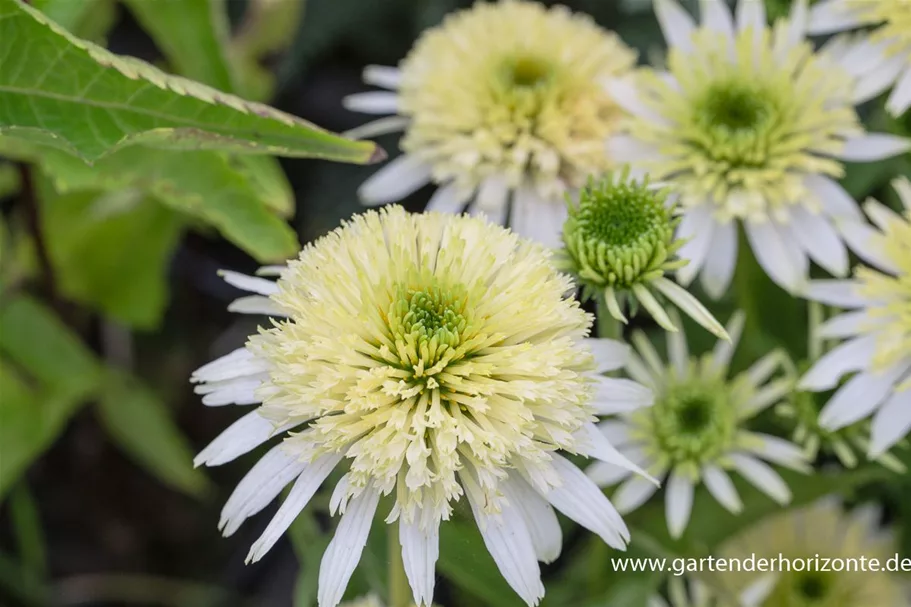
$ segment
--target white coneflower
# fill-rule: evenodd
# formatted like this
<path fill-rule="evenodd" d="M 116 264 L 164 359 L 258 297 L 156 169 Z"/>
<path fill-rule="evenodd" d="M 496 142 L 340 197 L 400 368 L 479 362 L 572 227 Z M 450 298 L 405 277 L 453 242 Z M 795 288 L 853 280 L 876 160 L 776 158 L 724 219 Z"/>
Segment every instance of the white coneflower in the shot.
<path fill-rule="evenodd" d="M 751 603 L 756 607 L 812 606 L 825 607 L 906 607 L 911 604 L 908 585 L 902 578 L 885 570 L 886 563 L 895 556 L 897 544 L 893 533 L 880 527 L 880 512 L 870 505 L 846 514 L 836 498 L 827 498 L 815 504 L 785 513 L 780 513 L 753 526 L 721 546 L 715 553 L 717 557 L 731 560 L 760 559 L 775 561 L 782 557 L 790 560 L 789 565 L 779 565 L 776 572 L 730 571 L 713 576 L 719 587 L 733 594 L 752 588 L 761 590 L 762 600 Z M 881 569 L 875 573 L 855 565 L 861 557 L 879 560 Z"/>
<path fill-rule="evenodd" d="M 664 329 L 677 331 L 661 300 L 669 300 L 716 336 L 727 339 L 724 328 L 696 298 L 664 275 L 686 265 L 687 260 L 675 259 L 676 252 L 684 243 L 673 236 L 677 225 L 676 206 L 668 203 L 667 193 L 649 186 L 648 179 L 630 179 L 627 171 L 617 174 L 609 174 L 596 182 L 593 178 L 580 192 L 577 200 L 568 199 L 568 217 L 563 228 L 563 247 L 557 258 L 558 267 L 572 274 L 582 286 L 583 298 L 595 297 L 599 304 L 598 314 L 607 314 L 624 323 L 628 322 L 623 310 L 625 301 L 641 304 Z"/>
<path fill-rule="evenodd" d="M 657 478 L 668 476 L 665 499 L 668 530 L 674 538 L 681 536 L 690 518 L 695 485 L 702 482 L 721 505 L 734 514 L 741 510 L 742 504 L 727 470 L 736 471 L 759 489 L 781 504 L 787 503 L 792 496 L 784 481 L 764 460 L 804 472 L 808 467 L 802 452 L 796 445 L 774 436 L 751 432 L 746 427 L 747 421 L 761 411 L 781 400 L 792 386 L 792 378 L 775 376 L 781 367 L 778 352 L 771 353 L 734 378 L 728 378 L 729 363 L 743 328 L 744 316 L 738 313 L 731 320 L 727 329 L 732 341 L 719 341 L 711 354 L 691 359 L 683 332 L 668 333 L 669 364 L 665 364 L 642 332 L 634 334 L 633 339 L 640 356 L 632 354 L 626 370 L 636 381 L 653 388 L 656 403 L 646 409 L 632 411 L 616 409 L 617 418 L 602 422 L 599 428 L 622 454 Z M 587 474 L 603 487 L 624 480 L 611 498 L 619 511 L 630 512 L 645 503 L 656 491 L 656 487 L 611 464 L 598 462 L 589 468 Z"/>
<path fill-rule="evenodd" d="M 842 161 L 872 161 L 908 150 L 911 142 L 891 135 L 865 133 L 853 106 L 878 92 L 861 77 L 871 68 L 863 59 L 863 41 L 855 44 L 840 38 L 816 53 L 805 39 L 806 0 L 798 0 L 789 19 L 780 19 L 773 28 L 766 26 L 762 1 L 740 0 L 734 18 L 723 1 L 702 0 L 703 19 L 699 28 L 675 0 L 655 0 L 658 19 L 670 47 L 667 72 L 645 69 L 610 84 L 610 91 L 629 113 L 624 133 L 609 140 L 609 150 L 678 191 L 685 214 L 678 233 L 689 241 L 679 254 L 691 262 L 677 274 L 685 285 L 699 273 L 707 293 L 719 298 L 730 284 L 738 254 L 738 225 L 742 223 L 751 249 L 770 278 L 792 293 L 804 287 L 810 259 L 837 276 L 848 272 L 848 255 L 836 223 L 839 218 L 860 218 L 856 203 L 835 180 L 843 175 Z"/>
<path fill-rule="evenodd" d="M 529 605 L 536 605 L 544 593 L 537 561 L 551 562 L 560 553 L 561 535 L 554 508 L 622 550 L 630 537 L 621 517 L 600 490 L 559 451 L 593 457 L 635 469 L 592 424 L 595 413 L 650 404 L 650 390 L 630 381 L 600 375 L 623 364 L 628 354 L 626 346 L 609 340 L 585 340 L 592 319 L 569 297 L 571 278 L 555 271 L 546 248 L 478 218 L 432 213 L 413 215 L 396 206 L 359 216 L 304 249 L 299 258 L 280 270 L 278 282 L 225 272 L 227 282 L 256 294 L 239 300 L 234 309 L 279 317 L 241 348 L 198 370 L 193 377 L 206 405 L 263 403 L 229 428 L 197 456 L 196 464 L 222 465 L 278 434 L 285 438 L 255 465 L 225 504 L 220 525 L 227 535 L 265 506 L 291 481 L 294 487 L 248 557 L 254 562 L 270 549 L 336 466 L 347 470 L 332 492 L 330 511 L 343 513 L 336 532 L 323 558 L 319 576 L 319 605 L 336 606 L 358 561 L 381 495 L 392 495 L 394 505 L 386 522 L 398 521 L 404 565 L 417 605 L 431 605 L 440 521 L 449 518 L 453 503 L 465 495 L 486 545 L 506 580 Z"/>
<path fill-rule="evenodd" d="M 606 78 L 625 73 L 635 64 L 635 54 L 614 34 L 598 27 L 589 16 L 571 13 L 564 7 L 547 8 L 537 3 L 506 0 L 498 3 L 477 3 L 473 8 L 450 15 L 441 25 L 425 32 L 398 68 L 373 66 L 366 68 L 365 81 L 393 91 L 361 93 L 345 99 L 348 109 L 380 114 L 397 113 L 355 130 L 351 135 L 370 136 L 383 132 L 405 130 L 401 145 L 404 153 L 364 183 L 359 192 L 365 204 L 379 204 L 399 200 L 429 181 L 439 186 L 427 209 L 459 213 L 470 201 L 469 212 L 483 212 L 500 224 L 507 222 L 516 232 L 550 246 L 557 246 L 565 212 L 563 192 L 581 186 L 590 174 L 599 174 L 616 163 L 605 154 L 603 140 L 614 132 L 622 113 L 601 85 Z"/>
<path fill-rule="evenodd" d="M 897 117 L 911 107 L 911 0 L 823 0 L 810 8 L 808 30 L 812 34 L 827 34 L 869 25 L 878 26 L 871 34 L 863 51 L 863 58 L 857 57 L 866 64 L 868 71 L 863 78 L 867 85 L 877 89 L 895 82 L 894 88 L 886 103 L 887 110 Z"/>
<path fill-rule="evenodd" d="M 838 389 L 820 414 L 820 425 L 831 430 L 839 429 L 873 414 L 869 456 L 877 458 L 911 430 L 911 292 L 911 180 L 901 178 L 892 182 L 904 206 L 904 217 L 872 199 L 865 203 L 865 211 L 881 232 L 862 222 L 848 224 L 846 234 L 853 249 L 874 267 L 858 267 L 852 280 L 814 280 L 806 295 L 811 299 L 851 311 L 833 318 L 819 328 L 820 337 L 847 340 L 818 360 L 802 380 L 802 388 L 815 391 L 833 389 L 844 374 L 857 372 L 850 380 Z"/>

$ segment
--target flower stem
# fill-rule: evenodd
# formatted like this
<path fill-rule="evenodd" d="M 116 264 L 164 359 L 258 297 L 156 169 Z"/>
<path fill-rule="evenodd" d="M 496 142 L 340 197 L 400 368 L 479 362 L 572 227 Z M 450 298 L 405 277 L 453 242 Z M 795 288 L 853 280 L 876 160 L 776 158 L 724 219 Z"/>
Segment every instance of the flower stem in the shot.
<path fill-rule="evenodd" d="M 411 607 L 411 593 L 402 557 L 401 548 L 398 536 L 399 523 L 388 525 L 388 548 L 389 596 L 389 607 Z"/>
<path fill-rule="evenodd" d="M 606 338 L 618 340 L 622 339 L 622 334 L 623 330 L 622 323 L 610 314 L 603 292 L 599 292 L 596 299 L 596 312 L 597 334 L 598 338 Z"/>
<path fill-rule="evenodd" d="M 808 357 L 810 362 L 816 361 L 822 356 L 824 349 L 823 339 L 818 337 L 819 328 L 825 319 L 825 312 L 822 304 L 815 301 L 810 301 L 808 305 L 809 315 L 809 332 Z"/>

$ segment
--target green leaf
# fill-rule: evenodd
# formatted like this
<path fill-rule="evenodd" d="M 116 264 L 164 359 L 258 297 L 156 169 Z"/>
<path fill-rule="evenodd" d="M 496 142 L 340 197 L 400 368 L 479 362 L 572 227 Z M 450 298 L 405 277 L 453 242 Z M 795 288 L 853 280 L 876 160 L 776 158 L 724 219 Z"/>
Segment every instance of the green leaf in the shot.
<path fill-rule="evenodd" d="M 212 149 L 302 157 L 317 157 L 340 161 L 363 163 L 381 159 L 383 153 L 373 143 L 352 141 L 327 132 L 303 120 L 260 104 L 249 102 L 184 78 L 171 76 L 135 58 L 117 56 L 92 43 L 78 39 L 34 9 L 17 0 L 0 0 L 0 64 L 8 67 L 0 71 L 0 132 L 27 142 L 53 146 L 73 154 L 90 163 L 118 149 L 138 144 L 177 149 Z"/>
<path fill-rule="evenodd" d="M 229 25 L 225 9 L 225 0 L 157 0 L 153 2 L 146 0 L 124 0 L 145 31 L 149 33 L 176 72 L 183 76 L 206 84 L 225 92 L 235 92 L 232 75 L 224 52 L 229 32 Z"/>
<path fill-rule="evenodd" d="M 494 607 L 522 607 L 524 604 L 501 576 L 497 567 L 487 550 L 475 525 L 458 520 L 449 520 L 440 526 L 440 553 L 437 569 L 451 582 L 487 605 Z"/>
<path fill-rule="evenodd" d="M 84 398 L 100 384 L 102 368 L 94 356 L 71 330 L 65 325 L 46 307 L 31 298 L 23 296 L 6 303 L 0 308 L 0 351 L 29 376 L 38 382 L 40 387 L 53 393 Z"/>
<path fill-rule="evenodd" d="M 23 567 L 31 573 L 37 580 L 45 578 L 47 571 L 47 558 L 44 537 L 37 504 L 28 486 L 24 482 L 18 484 L 11 493 L 9 505 L 10 516 L 14 535 L 15 535 Z"/>
<path fill-rule="evenodd" d="M 10 163 L 2 163 L 0 166 L 0 199 L 16 194 L 19 190 L 20 185 L 19 180 L 19 174 L 14 165 Z"/>
<path fill-rule="evenodd" d="M 267 206 L 287 212 L 292 205 L 283 175 L 269 174 L 271 159 L 243 160 L 220 153 L 203 151 L 178 153 L 134 147 L 124 149 L 98 161 L 93 167 L 88 167 L 75 158 L 49 149 L 40 158 L 43 169 L 53 180 L 58 191 L 138 189 L 151 195 L 169 207 L 200 219 L 218 229 L 224 236 L 262 262 L 282 261 L 300 249 L 296 234 L 285 222 L 274 214 Z"/>
<path fill-rule="evenodd" d="M 32 0 L 30 4 L 60 26 L 78 36 L 97 43 L 102 39 L 113 24 L 116 17 L 113 0 Z"/>
<path fill-rule="evenodd" d="M 4 303 L 0 309 L 0 384 L 2 391 L 0 402 L 0 498 L 4 495 L 32 462 L 50 445 L 82 403 L 99 386 L 102 368 L 81 342 L 50 310 L 28 297 L 22 296 Z"/>
<path fill-rule="evenodd" d="M 181 233 L 182 223 L 179 214 L 134 190 L 119 190 L 106 194 L 88 190 L 60 196 L 49 187 L 43 187 L 40 196 L 41 216 L 48 249 L 61 291 L 70 299 L 100 309 L 103 313 L 129 325 L 148 329 L 158 325 L 167 303 L 167 272 L 170 259 Z"/>
<path fill-rule="evenodd" d="M 275 85 L 275 78 L 271 71 L 261 65 L 262 60 L 287 49 L 301 25 L 301 18 L 306 4 L 305 0 L 250 0 L 241 23 L 228 49 L 233 63 L 236 67 L 241 91 L 247 96 L 253 99 L 266 99 L 272 95 Z"/>
<path fill-rule="evenodd" d="M 192 466 L 193 453 L 187 441 L 171 418 L 169 411 L 156 395 L 134 378 L 124 374 L 111 374 L 104 390 L 97 409 L 101 421 L 111 438 L 140 465 L 167 485 L 193 496 L 199 496 L 209 489 L 207 478 Z"/>

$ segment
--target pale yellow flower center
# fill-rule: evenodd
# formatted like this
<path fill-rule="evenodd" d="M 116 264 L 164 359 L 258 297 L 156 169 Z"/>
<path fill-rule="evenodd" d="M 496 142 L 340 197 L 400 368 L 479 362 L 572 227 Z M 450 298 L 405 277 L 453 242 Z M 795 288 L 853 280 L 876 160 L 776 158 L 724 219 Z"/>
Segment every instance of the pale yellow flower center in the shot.
<path fill-rule="evenodd" d="M 675 83 L 648 69 L 637 76 L 643 106 L 666 119 L 660 120 L 642 116 L 632 117 L 627 124 L 632 135 L 658 149 L 660 157 L 642 162 L 654 179 L 672 181 L 680 189 L 682 206 L 713 204 L 719 219 L 742 218 L 787 220 L 792 204 L 821 209 L 821 204 L 803 180 L 809 174 L 843 175 L 843 165 L 831 157 L 840 151 L 845 137 L 861 131 L 851 100 L 852 81 L 847 73 L 815 57 L 811 44 L 803 41 L 786 50 L 781 46 L 784 33 L 765 28 L 759 33 L 749 29 L 738 33 L 733 44 L 721 33 L 702 28 L 693 35 L 693 50 L 670 49 L 669 68 Z"/>
<path fill-rule="evenodd" d="M 602 87 L 602 81 L 631 69 L 636 55 L 613 34 L 599 28 L 590 18 L 558 8 L 548 10 L 536 3 L 508 1 L 494 4 L 480 3 L 473 8 L 454 15 L 423 35 L 401 66 L 400 113 L 413 119 L 402 143 L 404 150 L 431 163 L 436 181 L 454 180 L 467 188 L 475 188 L 488 176 L 503 175 L 513 187 L 527 180 L 544 195 L 555 195 L 567 186 L 579 186 L 589 174 L 601 172 L 611 164 L 604 152 L 604 140 L 613 132 L 620 112 Z"/>
<path fill-rule="evenodd" d="M 886 52 L 895 53 L 904 53 L 911 56 L 911 0 L 846 0 L 851 11 L 867 22 L 881 25 L 872 34 L 872 39 L 890 42 Z"/>

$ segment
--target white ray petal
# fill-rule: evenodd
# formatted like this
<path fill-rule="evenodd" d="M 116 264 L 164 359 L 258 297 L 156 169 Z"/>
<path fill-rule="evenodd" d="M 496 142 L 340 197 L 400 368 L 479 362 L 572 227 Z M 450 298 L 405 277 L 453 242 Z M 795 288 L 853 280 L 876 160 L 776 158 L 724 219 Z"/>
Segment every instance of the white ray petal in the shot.
<path fill-rule="evenodd" d="M 908 64 L 906 57 L 897 54 L 887 58 L 871 69 L 867 70 L 856 82 L 852 101 L 855 106 L 872 99 L 890 87 L 895 81 Z"/>
<path fill-rule="evenodd" d="M 843 308 L 864 308 L 871 302 L 858 293 L 857 283 L 851 280 L 814 280 L 809 282 L 805 295 L 809 299 L 830 305 Z"/>
<path fill-rule="evenodd" d="M 744 437 L 752 444 L 747 448 L 750 452 L 761 457 L 765 460 L 796 471 L 805 473 L 810 471 L 805 454 L 801 448 L 789 441 L 776 436 L 762 433 L 746 432 Z"/>
<path fill-rule="evenodd" d="M 727 340 L 718 340 L 713 348 L 710 367 L 712 370 L 719 371 L 725 370 L 729 367 L 735 351 L 742 336 L 746 321 L 746 316 L 743 311 L 737 310 L 728 321 L 726 329 L 729 339 Z"/>
<path fill-rule="evenodd" d="M 379 500 L 379 492 L 368 485 L 361 494 L 352 498 L 348 504 L 334 535 L 321 560 L 318 583 L 318 607 L 336 607 L 341 600 L 350 579 L 359 561 L 366 543 Z"/>
<path fill-rule="evenodd" d="M 688 264 L 676 271 L 676 277 L 679 282 L 684 285 L 690 284 L 705 263 L 710 253 L 715 254 L 711 249 L 713 242 L 713 233 L 717 225 L 711 216 L 711 208 L 706 204 L 687 211 L 683 216 L 677 230 L 677 238 L 688 240 L 678 252 L 678 258 L 689 260 Z"/>
<path fill-rule="evenodd" d="M 799 385 L 800 389 L 818 391 L 831 389 L 837 384 L 841 377 L 847 373 L 863 369 L 869 365 L 876 348 L 876 338 L 872 334 L 847 341 L 828 352 L 813 364 L 809 371 L 801 379 Z"/>
<path fill-rule="evenodd" d="M 513 215 L 510 221 L 510 226 L 514 231 L 522 236 L 540 243 L 549 248 L 558 248 L 562 246 L 562 228 L 568 212 L 564 202 L 557 200 L 545 200 L 532 188 L 524 185 L 515 192 L 512 208 Z"/>
<path fill-rule="evenodd" d="M 898 379 L 911 367 L 911 358 L 907 362 L 903 361 L 882 372 L 861 372 L 853 377 L 841 387 L 836 392 L 820 413 L 819 422 L 822 427 L 833 431 L 849 425 L 866 417 L 880 406 L 894 390 Z"/>
<path fill-rule="evenodd" d="M 808 33 L 814 35 L 833 33 L 855 28 L 863 23 L 854 11 L 849 10 L 849 5 L 843 0 L 823 0 L 811 6 L 809 16 Z"/>
<path fill-rule="evenodd" d="M 700 0 L 701 27 L 718 32 L 724 35 L 728 39 L 733 41 L 734 35 L 734 24 L 733 17 L 726 3 L 715 0 Z"/>
<path fill-rule="evenodd" d="M 748 482 L 780 504 L 784 505 L 790 502 L 792 494 L 783 479 L 770 466 L 751 456 L 743 454 L 733 454 L 728 456 L 734 467 Z"/>
<path fill-rule="evenodd" d="M 858 135 L 847 139 L 841 153 L 835 155 L 840 159 L 851 162 L 868 162 L 880 160 L 901 154 L 911 149 L 911 140 L 894 135 L 883 133 L 867 133 L 862 135 Z"/>
<path fill-rule="evenodd" d="M 505 177 L 501 175 L 494 175 L 484 180 L 480 186 L 476 197 L 469 207 L 469 213 L 473 216 L 483 213 L 492 224 L 504 225 L 507 217 L 510 189 Z"/>
<path fill-rule="evenodd" d="M 911 431 L 911 390 L 905 390 L 891 395 L 877 412 L 873 418 L 869 451 L 869 457 L 873 459 L 881 456 Z"/>
<path fill-rule="evenodd" d="M 221 512 L 219 527 L 225 537 L 233 535 L 244 521 L 259 512 L 275 499 L 284 487 L 297 477 L 307 467 L 304 462 L 286 452 L 283 445 L 277 445 L 258 461 L 242 479 L 226 502 Z"/>
<path fill-rule="evenodd" d="M 617 511 L 600 489 L 573 464 L 558 454 L 554 454 L 552 464 L 555 471 L 562 480 L 562 485 L 551 489 L 544 497 L 558 510 L 577 523 L 595 533 L 609 545 L 623 551 L 630 538 L 628 529 Z"/>
<path fill-rule="evenodd" d="M 833 275 L 840 277 L 846 275 L 849 269 L 848 253 L 844 243 L 830 221 L 820 215 L 811 212 L 800 206 L 795 206 L 790 213 L 792 221 L 789 227 L 791 235 L 816 263 Z"/>
<path fill-rule="evenodd" d="M 596 415 L 607 415 L 635 410 L 641 407 L 650 406 L 654 401 L 654 395 L 651 390 L 632 380 L 621 378 L 598 377 L 595 378 L 595 393 L 592 403 Z"/>
<path fill-rule="evenodd" d="M 507 498 L 521 516 L 530 535 L 537 559 L 545 563 L 551 563 L 559 557 L 562 549 L 562 531 L 553 507 L 539 494 L 516 472 L 511 472 L 508 480 L 504 482 Z"/>
<path fill-rule="evenodd" d="M 250 351 L 243 347 L 234 350 L 228 354 L 214 360 L 194 371 L 190 380 L 195 383 L 220 381 L 262 373 L 268 370 L 268 364 L 263 360 L 258 358 Z"/>
<path fill-rule="evenodd" d="M 257 562 L 274 545 L 309 501 L 322 483 L 341 459 L 341 454 L 326 454 L 309 463 L 300 474 L 290 492 L 261 536 L 252 546 L 245 562 Z"/>
<path fill-rule="evenodd" d="M 837 219 L 844 219 L 863 222 L 864 218 L 859 206 L 852 196 L 846 192 L 842 186 L 827 176 L 816 174 L 804 176 L 804 184 L 814 195 L 817 201 L 828 215 Z"/>
<path fill-rule="evenodd" d="M 737 225 L 735 221 L 729 221 L 723 224 L 716 224 L 709 254 L 704 263 L 700 277 L 702 285 L 709 297 L 716 300 L 721 298 L 729 287 L 735 270 L 738 251 L 737 230 Z"/>
<path fill-rule="evenodd" d="M 366 92 L 349 95 L 342 99 L 342 105 L 346 110 L 371 114 L 394 114 L 398 112 L 399 106 L 398 94 L 393 92 L 377 91 Z"/>
<path fill-rule="evenodd" d="M 268 377 L 267 373 L 245 376 L 222 381 L 208 382 L 195 386 L 194 393 L 203 395 L 202 405 L 215 407 L 232 404 L 241 405 L 248 405 L 260 403 L 262 399 L 256 394 L 257 390 Z"/>
<path fill-rule="evenodd" d="M 654 9 L 661 29 L 668 46 L 676 47 L 685 52 L 693 48 L 692 35 L 696 27 L 694 20 L 680 5 L 676 0 L 655 0 Z"/>
<path fill-rule="evenodd" d="M 397 89 L 401 82 L 401 72 L 399 68 L 390 66 L 372 65 L 367 65 L 363 71 L 363 81 L 371 85 L 389 89 Z"/>
<path fill-rule="evenodd" d="M 691 516 L 695 487 L 692 478 L 676 469 L 671 474 L 668 481 L 665 498 L 665 507 L 668 530 L 672 538 L 679 538 L 683 534 Z"/>
<path fill-rule="evenodd" d="M 215 466 L 226 463 L 248 452 L 283 430 L 271 421 L 260 416 L 257 409 L 240 418 L 232 424 L 217 437 L 194 458 L 194 466 L 206 465 Z"/>
<path fill-rule="evenodd" d="M 435 566 L 439 556 L 439 519 L 434 518 L 427 522 L 427 527 L 422 529 L 417 520 L 408 522 L 399 517 L 399 539 L 402 550 L 403 562 L 416 605 L 429 607 L 432 603 L 433 599 L 435 580 Z"/>
<path fill-rule="evenodd" d="M 577 441 L 576 447 L 578 452 L 592 458 L 622 467 L 643 477 L 658 486 L 660 482 L 617 450 L 595 424 L 590 422 L 583 425 L 573 436 Z"/>
<path fill-rule="evenodd" d="M 467 490 L 466 494 L 485 545 L 506 581 L 529 606 L 537 605 L 544 594 L 544 588 L 540 578 L 540 571 L 531 538 L 522 517 L 515 512 L 513 506 L 503 505 L 501 514 L 489 514 L 484 511 L 484 505 L 477 503 L 473 492 Z"/>
<path fill-rule="evenodd" d="M 450 183 L 440 186 L 431 197 L 427 205 L 426 210 L 432 212 L 437 212 L 455 214 L 461 214 L 467 201 L 473 192 L 469 190 L 467 191 L 454 182 Z"/>
<path fill-rule="evenodd" d="M 250 276 L 240 273 L 228 270 L 220 270 L 218 273 L 227 283 L 240 289 L 266 296 L 270 296 L 274 294 L 278 293 L 278 287 L 275 281 L 257 277 Z"/>
<path fill-rule="evenodd" d="M 773 281 L 783 288 L 791 293 L 797 293 L 804 287 L 808 271 L 808 258 L 790 238 L 783 235 L 780 229 L 771 222 L 747 222 L 745 226 L 747 236 L 756 259 Z"/>
<path fill-rule="evenodd" d="M 708 465 L 702 469 L 703 481 L 706 487 L 711 494 L 725 509 L 734 514 L 739 514 L 743 508 L 743 503 L 730 477 L 724 470 L 717 466 L 713 465 Z"/>
<path fill-rule="evenodd" d="M 633 512 L 644 504 L 654 495 L 658 488 L 654 484 L 649 482 L 645 479 L 637 476 L 633 476 L 626 479 L 612 495 L 612 501 L 620 514 L 627 514 Z"/>
<path fill-rule="evenodd" d="M 288 313 L 277 303 L 270 298 L 258 295 L 252 295 L 235 299 L 228 305 L 227 310 L 232 313 L 249 314 L 254 314 L 281 317 L 287 317 Z"/>
<path fill-rule="evenodd" d="M 400 132 L 406 130 L 412 120 L 408 117 L 400 116 L 387 116 L 348 130 L 341 134 L 350 139 L 368 139 L 388 134 Z"/>
<path fill-rule="evenodd" d="M 825 339 L 837 339 L 854 337 L 862 333 L 865 327 L 870 324 L 866 311 L 862 311 L 849 312 L 838 315 L 829 319 L 820 325 L 817 332 L 818 336 Z"/>
<path fill-rule="evenodd" d="M 860 257 L 865 261 L 888 272 L 897 273 L 899 269 L 895 263 L 886 253 L 882 247 L 884 239 L 881 233 L 865 222 L 849 220 L 844 220 L 838 223 L 838 229 L 847 245 Z"/>
<path fill-rule="evenodd" d="M 585 338 L 584 343 L 592 352 L 595 359 L 596 368 L 595 373 L 602 373 L 618 369 L 622 367 L 627 363 L 630 353 L 630 347 L 622 342 L 617 340 L 604 338 Z"/>
<path fill-rule="evenodd" d="M 901 116 L 911 105 L 911 67 L 906 67 L 904 72 L 895 84 L 891 93 L 886 103 L 886 108 L 889 113 L 896 117 Z"/>
<path fill-rule="evenodd" d="M 399 200 L 409 195 L 427 183 L 431 180 L 431 169 L 429 165 L 416 157 L 408 154 L 403 154 L 390 162 L 365 181 L 358 189 L 358 195 L 364 205 L 374 206 Z"/>

